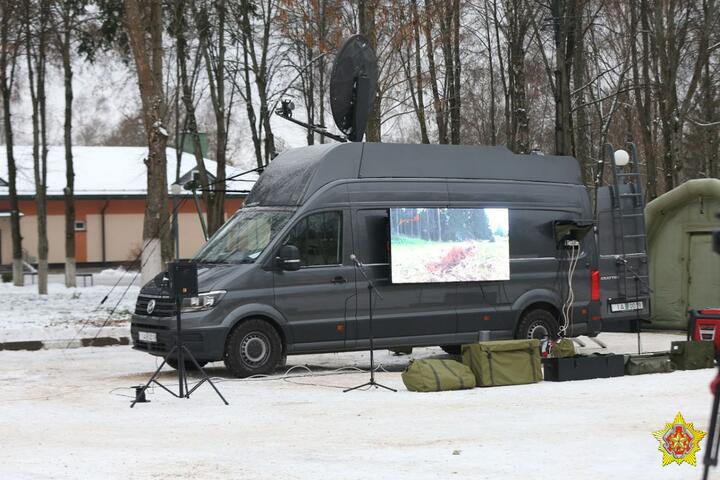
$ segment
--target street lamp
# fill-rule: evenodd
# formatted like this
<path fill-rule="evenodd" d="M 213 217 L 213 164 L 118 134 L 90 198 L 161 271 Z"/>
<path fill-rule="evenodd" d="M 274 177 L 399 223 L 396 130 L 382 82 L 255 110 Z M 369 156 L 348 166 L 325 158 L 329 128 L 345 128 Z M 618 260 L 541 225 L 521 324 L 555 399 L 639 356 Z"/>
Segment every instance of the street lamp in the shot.
<path fill-rule="evenodd" d="M 630 158 L 629 154 L 626 150 L 621 149 L 614 151 L 614 159 L 616 166 L 623 167 L 628 165 Z"/>

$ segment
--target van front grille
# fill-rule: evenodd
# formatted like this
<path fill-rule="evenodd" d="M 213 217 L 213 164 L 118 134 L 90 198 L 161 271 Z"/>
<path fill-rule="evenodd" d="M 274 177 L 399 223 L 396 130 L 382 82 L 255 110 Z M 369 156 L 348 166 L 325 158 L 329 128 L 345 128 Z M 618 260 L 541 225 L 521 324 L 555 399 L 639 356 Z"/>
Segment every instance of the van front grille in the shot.
<path fill-rule="evenodd" d="M 173 299 L 162 297 L 153 297 L 145 295 L 140 295 L 137 300 L 135 310 L 135 314 L 145 316 L 168 317 L 174 315 L 175 311 L 175 307 Z M 149 301 L 155 301 L 155 305 L 151 313 L 147 312 Z"/>

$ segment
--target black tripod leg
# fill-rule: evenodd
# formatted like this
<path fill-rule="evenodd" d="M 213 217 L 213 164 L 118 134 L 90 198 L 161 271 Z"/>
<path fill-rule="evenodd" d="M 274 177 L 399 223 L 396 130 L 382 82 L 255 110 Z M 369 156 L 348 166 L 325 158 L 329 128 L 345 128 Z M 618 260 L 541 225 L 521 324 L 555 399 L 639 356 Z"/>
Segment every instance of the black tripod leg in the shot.
<path fill-rule="evenodd" d="M 218 395 L 224 403 L 226 405 L 230 405 L 227 401 L 219 391 L 214 384 L 210 378 L 196 360 L 192 353 L 186 348 L 188 347 L 182 346 L 185 350 L 187 355 L 201 374 L 202 380 L 191 389 L 187 391 L 187 398 L 189 398 L 190 394 L 196 390 L 203 382 L 208 382 Z"/>
<path fill-rule="evenodd" d="M 369 382 L 353 387 L 343 390 L 343 394 L 344 393 L 362 388 L 364 387 L 373 385 L 373 382 Z"/>
<path fill-rule="evenodd" d="M 372 384 L 377 387 L 383 388 L 390 391 L 395 392 L 397 392 L 397 390 L 392 388 L 378 383 L 377 383 Z"/>
<path fill-rule="evenodd" d="M 149 385 L 155 381 L 160 372 L 162 368 L 167 362 L 167 358 L 171 356 L 171 355 L 177 348 L 175 345 L 166 356 L 163 361 L 160 365 L 156 370 L 150 379 L 136 395 L 136 399 L 132 402 L 130 408 L 134 407 L 138 400 L 137 399 L 141 397 L 149 386 Z"/>

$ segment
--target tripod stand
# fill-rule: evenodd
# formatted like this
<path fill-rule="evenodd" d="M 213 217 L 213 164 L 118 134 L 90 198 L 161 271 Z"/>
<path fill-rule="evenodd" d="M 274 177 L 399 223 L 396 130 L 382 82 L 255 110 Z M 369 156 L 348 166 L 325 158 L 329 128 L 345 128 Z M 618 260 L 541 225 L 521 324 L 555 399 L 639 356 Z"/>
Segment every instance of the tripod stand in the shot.
<path fill-rule="evenodd" d="M 188 262 L 176 262 L 169 265 L 169 272 L 175 297 L 175 304 L 177 335 L 177 342 L 166 355 L 163 361 L 146 384 L 136 392 L 136 397 L 129 407 L 133 408 L 137 402 L 143 402 L 146 389 L 153 383 L 157 385 L 172 395 L 177 398 L 187 398 L 205 382 L 209 383 L 226 406 L 229 404 L 216 387 L 189 350 L 183 343 L 181 312 L 183 295 L 188 296 L 197 295 L 197 266 Z M 176 353 L 178 378 L 178 394 L 156 380 L 161 370 L 174 353 Z M 186 356 L 191 360 L 197 370 L 201 375 L 202 379 L 190 389 L 188 385 L 185 361 Z"/>
<path fill-rule="evenodd" d="M 380 384 L 375 381 L 374 354 L 374 343 L 372 326 L 373 322 L 373 291 L 377 294 L 379 298 L 384 299 L 368 276 L 363 265 L 353 253 L 351 258 L 362 275 L 367 282 L 368 298 L 368 308 L 370 355 L 370 380 L 367 382 L 357 386 L 346 389 L 343 391 L 344 393 L 362 388 L 367 386 L 369 387 L 382 388 L 395 392 L 398 390 Z"/>

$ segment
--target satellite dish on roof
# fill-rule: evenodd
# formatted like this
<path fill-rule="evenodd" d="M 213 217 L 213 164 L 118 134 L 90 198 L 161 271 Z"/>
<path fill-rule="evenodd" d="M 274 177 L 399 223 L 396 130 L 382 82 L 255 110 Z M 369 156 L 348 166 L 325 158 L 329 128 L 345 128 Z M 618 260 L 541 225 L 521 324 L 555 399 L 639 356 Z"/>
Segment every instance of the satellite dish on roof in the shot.
<path fill-rule="evenodd" d="M 376 92 L 378 72 L 376 55 L 367 38 L 360 34 L 356 34 L 349 37 L 341 47 L 334 61 L 330 83 L 330 105 L 334 120 L 337 126 L 347 137 L 351 141 L 361 141 L 365 133 L 368 119 Z"/>

